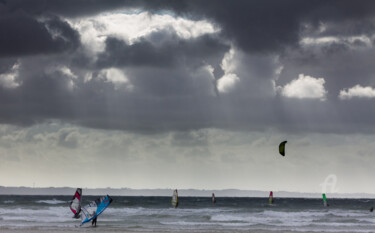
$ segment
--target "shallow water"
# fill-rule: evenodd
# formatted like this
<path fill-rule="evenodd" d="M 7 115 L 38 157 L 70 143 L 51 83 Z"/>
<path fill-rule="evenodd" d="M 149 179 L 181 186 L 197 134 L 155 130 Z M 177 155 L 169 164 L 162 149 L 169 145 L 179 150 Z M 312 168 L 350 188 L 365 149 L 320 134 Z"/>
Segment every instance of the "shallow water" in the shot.
<path fill-rule="evenodd" d="M 373 232 L 375 228 L 375 212 L 369 212 L 369 208 L 375 204 L 374 200 L 366 199 L 329 199 L 329 208 L 324 207 L 321 199 L 286 198 L 275 198 L 275 204 L 268 204 L 268 198 L 243 198 L 217 197 L 217 203 L 213 204 L 210 197 L 179 197 L 179 208 L 171 208 L 171 197 L 137 197 L 113 196 L 113 202 L 103 214 L 99 216 L 97 230 L 143 232 L 152 231 L 219 232 L 247 231 L 262 232 L 272 231 L 341 232 Z M 73 219 L 69 206 L 70 196 L 0 196 L 0 230 L 17 230 L 34 229 L 38 230 L 54 229 L 64 231 L 75 231 L 81 220 Z M 97 198 L 96 196 L 83 196 L 83 205 Z M 84 229 L 91 229 L 91 224 L 84 224 Z"/>

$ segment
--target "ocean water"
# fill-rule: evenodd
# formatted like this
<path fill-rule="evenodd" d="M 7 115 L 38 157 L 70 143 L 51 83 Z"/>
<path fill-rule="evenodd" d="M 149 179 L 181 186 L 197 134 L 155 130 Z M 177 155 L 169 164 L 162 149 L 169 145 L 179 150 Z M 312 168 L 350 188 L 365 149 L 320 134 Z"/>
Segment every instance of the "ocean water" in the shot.
<path fill-rule="evenodd" d="M 179 231 L 186 232 L 267 232 L 271 231 L 290 232 L 375 232 L 375 212 L 369 212 L 370 207 L 375 205 L 375 200 L 365 199 L 328 199 L 330 207 L 324 208 L 321 199 L 285 198 L 275 198 L 275 204 L 268 204 L 268 198 L 259 198 L 217 197 L 217 203 L 213 204 L 210 197 L 179 197 L 179 208 L 171 208 L 171 197 L 141 197 L 113 196 L 113 202 L 102 215 L 98 217 L 97 228 L 93 228 L 89 223 L 79 228 L 80 219 L 73 219 L 69 206 L 70 196 L 0 196 L 0 232 L 16 230 L 25 232 L 29 229 L 54 232 L 54 230 L 69 231 L 124 232 L 175 232 Z M 83 205 L 97 198 L 96 196 L 83 196 Z"/>

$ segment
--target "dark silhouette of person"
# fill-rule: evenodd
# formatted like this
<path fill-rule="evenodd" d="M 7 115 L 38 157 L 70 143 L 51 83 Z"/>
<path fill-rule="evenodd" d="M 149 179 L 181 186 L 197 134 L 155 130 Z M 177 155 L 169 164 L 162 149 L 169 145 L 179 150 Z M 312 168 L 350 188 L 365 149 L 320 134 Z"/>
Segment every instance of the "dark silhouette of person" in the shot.
<path fill-rule="evenodd" d="M 97 219 L 97 217 L 95 217 L 92 221 L 92 226 L 96 227 Z"/>

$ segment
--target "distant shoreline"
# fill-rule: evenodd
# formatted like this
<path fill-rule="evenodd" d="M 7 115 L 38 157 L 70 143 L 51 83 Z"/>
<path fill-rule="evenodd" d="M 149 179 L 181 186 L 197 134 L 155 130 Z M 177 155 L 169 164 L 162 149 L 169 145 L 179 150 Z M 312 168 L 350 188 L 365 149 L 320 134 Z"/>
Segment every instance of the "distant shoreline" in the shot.
<path fill-rule="evenodd" d="M 112 188 L 100 188 L 96 189 L 88 188 L 83 188 L 83 195 L 91 196 L 92 195 L 104 195 L 108 194 L 114 196 L 158 196 L 162 197 L 164 196 L 168 197 L 172 195 L 173 189 L 140 189 L 120 188 L 116 189 Z M 188 189 L 179 189 L 179 195 L 182 197 L 211 197 L 213 192 L 218 197 L 255 197 L 253 198 L 262 197 L 268 197 L 270 191 L 244 190 L 234 189 L 212 190 Z M 20 187 L 10 187 L 0 186 L 0 195 L 34 195 L 57 196 L 73 195 L 76 188 L 70 187 L 54 187 L 42 188 Z M 273 190 L 275 198 L 321 198 L 321 193 L 305 193 L 282 191 Z M 327 198 L 353 198 L 358 199 L 362 198 L 371 199 L 375 199 L 375 194 L 363 193 L 331 193 L 327 192 Z"/>

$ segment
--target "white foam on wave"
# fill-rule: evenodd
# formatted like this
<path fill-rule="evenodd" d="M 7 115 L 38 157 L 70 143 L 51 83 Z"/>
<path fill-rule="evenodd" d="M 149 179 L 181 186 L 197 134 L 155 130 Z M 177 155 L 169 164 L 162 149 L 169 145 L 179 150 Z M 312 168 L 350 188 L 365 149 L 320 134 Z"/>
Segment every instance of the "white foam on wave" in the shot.
<path fill-rule="evenodd" d="M 371 201 L 372 202 L 374 200 L 359 200 L 359 202 L 367 203 Z"/>
<path fill-rule="evenodd" d="M 301 230 L 306 229 L 306 231 L 311 231 L 311 229 L 324 229 L 323 232 L 330 232 L 339 229 L 344 229 L 353 232 L 357 229 L 362 229 L 374 226 L 375 221 L 368 221 L 371 216 L 367 213 L 358 213 L 354 211 L 345 214 L 339 211 L 332 211 L 334 214 L 330 212 L 306 211 L 295 212 L 273 211 L 267 210 L 263 212 L 239 213 L 221 214 L 213 215 L 210 220 L 222 226 L 234 226 L 232 227 L 249 226 L 252 230 L 251 226 L 256 224 L 256 229 L 262 229 L 266 230 L 277 229 Z"/>
<path fill-rule="evenodd" d="M 210 221 L 223 226 L 248 226 L 260 224 L 265 225 L 279 225 L 283 223 L 278 220 L 278 219 L 265 216 L 259 213 L 244 213 L 240 214 L 236 213 L 231 213 L 233 214 L 223 214 L 213 215 L 210 219 Z"/>
<path fill-rule="evenodd" d="M 321 222 L 319 223 L 312 223 L 311 225 L 321 226 L 336 227 L 354 227 L 367 226 L 371 225 L 367 223 L 350 222 Z"/>
<path fill-rule="evenodd" d="M 317 212 L 308 212 L 310 211 L 302 212 L 291 212 L 277 211 L 267 210 L 262 212 L 241 213 L 237 213 L 221 214 L 213 215 L 210 220 L 214 222 L 221 223 L 231 224 L 238 223 L 250 225 L 263 225 L 273 227 L 304 227 L 310 225 L 314 219 L 319 219 L 325 216 L 327 213 Z"/>
<path fill-rule="evenodd" d="M 0 218 L 2 221 L 9 222 L 21 222 L 19 221 L 28 222 L 44 222 L 42 223 L 51 222 L 64 222 L 71 221 L 72 214 L 68 208 L 64 207 L 51 207 L 47 208 L 32 209 L 28 208 L 0 208 Z"/>
<path fill-rule="evenodd" d="M 160 222 L 161 224 L 166 225 L 184 226 L 192 226 L 196 227 L 203 226 L 218 226 L 216 225 L 225 226 L 235 226 L 237 227 L 250 226 L 254 224 L 246 223 L 219 223 L 219 224 L 212 222 L 198 222 L 180 221 L 175 221 L 173 222 Z"/>
<path fill-rule="evenodd" d="M 235 215 L 231 214 L 219 214 L 211 217 L 211 219 L 212 221 L 223 222 L 237 221 L 238 222 L 248 222 L 253 219 L 252 218 L 248 216 Z"/>
<path fill-rule="evenodd" d="M 214 225 L 214 223 L 204 222 L 196 222 L 180 221 L 172 221 L 168 222 L 160 222 L 161 224 L 166 225 L 172 225 L 189 226 L 210 225 Z"/>
<path fill-rule="evenodd" d="M 373 233 L 373 230 L 361 229 L 356 229 L 354 230 L 350 228 L 348 229 L 341 229 L 331 228 L 333 229 L 322 228 L 316 227 L 318 228 L 314 228 L 302 229 L 304 228 L 293 229 L 297 232 L 330 232 L 335 233 L 335 232 L 339 233 L 346 232 L 353 232 L 360 233 L 358 232 L 369 233 Z"/>
<path fill-rule="evenodd" d="M 292 212 L 280 211 L 266 210 L 262 212 L 264 215 L 272 217 L 285 218 L 298 218 L 317 217 L 321 217 L 326 215 L 327 214 L 326 212 L 314 211 L 300 211 Z"/>
<path fill-rule="evenodd" d="M 10 204 L 16 202 L 13 200 L 4 200 L 3 203 L 6 204 Z"/>
<path fill-rule="evenodd" d="M 350 218 L 367 217 L 369 215 L 369 211 L 355 211 L 337 210 L 333 210 L 329 212 L 329 213 L 335 216 L 342 217 L 346 217 L 346 218 L 350 217 Z"/>
<path fill-rule="evenodd" d="M 217 208 L 218 209 L 201 208 L 203 209 L 188 209 L 176 208 L 178 209 L 172 208 L 153 208 L 133 207 L 126 207 L 122 208 L 108 208 L 107 212 L 111 214 L 124 215 L 124 216 L 141 215 L 149 216 L 152 215 L 171 215 L 176 216 L 207 215 L 225 212 L 225 210 Z"/>
<path fill-rule="evenodd" d="M 140 207 L 122 208 L 112 208 L 108 207 L 105 211 L 107 215 L 111 215 L 113 217 L 117 219 L 130 218 L 136 218 L 147 217 L 149 218 L 155 215 L 155 216 L 159 215 L 168 216 L 172 216 L 172 213 L 171 213 L 165 209 L 152 209 Z"/>
<path fill-rule="evenodd" d="M 51 200 L 41 200 L 35 201 L 35 203 L 39 203 L 52 204 L 58 204 L 67 203 L 67 201 L 57 200 L 58 199 L 53 199 Z"/>

